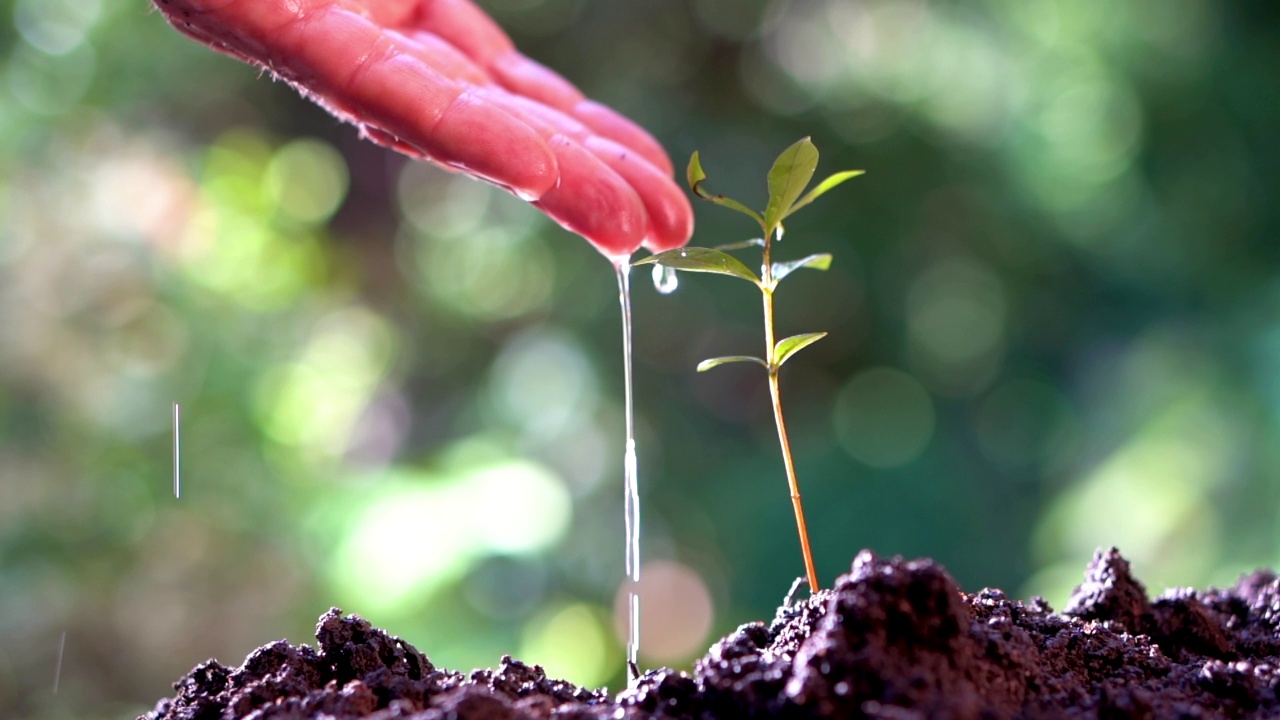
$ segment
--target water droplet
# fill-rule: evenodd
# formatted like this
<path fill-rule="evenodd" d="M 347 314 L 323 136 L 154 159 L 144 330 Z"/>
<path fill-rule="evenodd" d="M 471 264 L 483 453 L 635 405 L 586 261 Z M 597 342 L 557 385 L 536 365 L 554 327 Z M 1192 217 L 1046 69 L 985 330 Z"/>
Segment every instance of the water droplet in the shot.
<path fill-rule="evenodd" d="M 671 294 L 677 290 L 679 283 L 677 272 L 675 268 L 658 264 L 655 264 L 652 271 L 652 277 L 655 289 L 662 294 Z"/>
<path fill-rule="evenodd" d="M 538 201 L 541 197 L 541 195 L 520 188 L 510 187 L 509 189 L 511 193 L 521 200 L 530 203 Z"/>

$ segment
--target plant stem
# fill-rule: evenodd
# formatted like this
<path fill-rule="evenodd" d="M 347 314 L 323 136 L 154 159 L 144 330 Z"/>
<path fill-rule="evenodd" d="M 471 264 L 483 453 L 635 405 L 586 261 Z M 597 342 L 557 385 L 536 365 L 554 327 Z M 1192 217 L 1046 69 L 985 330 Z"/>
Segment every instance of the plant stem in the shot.
<path fill-rule="evenodd" d="M 773 234 L 767 228 L 764 240 L 761 290 L 762 290 L 769 386 L 774 415 L 792 502 L 798 529 L 808 582 L 812 592 L 817 592 L 819 588 L 816 571 L 814 566 L 801 497 L 796 476 L 780 399 L 779 366 L 776 362 L 773 298 L 773 292 L 776 286 L 772 273 L 771 252 Z"/>

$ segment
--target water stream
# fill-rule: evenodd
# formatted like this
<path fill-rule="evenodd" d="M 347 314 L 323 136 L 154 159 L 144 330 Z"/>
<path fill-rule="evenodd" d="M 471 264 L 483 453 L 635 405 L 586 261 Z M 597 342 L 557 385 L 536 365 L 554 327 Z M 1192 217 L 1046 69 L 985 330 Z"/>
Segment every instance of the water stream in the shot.
<path fill-rule="evenodd" d="M 618 282 L 622 321 L 624 368 L 625 453 L 624 458 L 624 519 L 626 539 L 626 570 L 628 590 L 628 635 L 627 648 L 628 676 L 633 683 L 638 674 L 639 628 L 640 617 L 638 585 L 640 577 L 640 504 L 638 492 L 638 473 L 634 427 L 634 407 L 632 369 L 632 325 L 629 276 L 630 268 L 629 258 L 614 259 Z"/>
<path fill-rule="evenodd" d="M 676 268 L 659 264 L 653 265 L 652 277 L 655 288 L 658 292 L 665 295 L 673 293 L 678 289 L 679 281 Z"/>

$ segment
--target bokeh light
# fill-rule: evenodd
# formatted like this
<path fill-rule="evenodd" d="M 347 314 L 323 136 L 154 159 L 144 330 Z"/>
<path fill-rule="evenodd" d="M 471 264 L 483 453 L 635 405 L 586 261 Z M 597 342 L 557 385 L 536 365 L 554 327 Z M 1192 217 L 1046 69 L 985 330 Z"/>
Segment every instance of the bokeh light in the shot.
<path fill-rule="evenodd" d="M 308 223 L 320 222 L 329 218 L 344 198 L 348 187 L 349 178 L 345 160 L 333 147 L 323 141 L 308 139 L 299 139 L 286 144 L 275 152 L 265 172 L 264 190 L 270 201 L 278 205 L 280 211 L 301 222 Z"/>
<path fill-rule="evenodd" d="M 912 366 L 925 376 L 936 391 L 946 394 L 971 394 L 984 388 L 995 375 L 1002 355 L 1006 313 L 1004 297 L 997 277 L 986 267 L 970 259 L 952 258 L 928 267 L 913 283 L 906 298 L 907 330 L 912 344 L 911 353 Z"/>
<path fill-rule="evenodd" d="M 355 424 L 372 399 L 381 382 L 392 353 L 392 340 L 389 330 L 379 318 L 362 309 L 353 308 L 334 312 L 318 320 L 306 345 L 298 358 L 263 373 L 258 394 L 258 412 L 264 432 L 274 441 L 295 446 L 309 455 L 341 457 L 351 445 Z"/>
<path fill-rule="evenodd" d="M 907 373 L 895 369 L 880 367 L 864 371 L 846 383 L 834 400 L 834 414 L 836 433 L 842 447 L 854 458 L 870 466 L 884 468 L 901 466 L 919 458 L 933 435 L 936 423 L 932 399 L 921 383 Z"/>
<path fill-rule="evenodd" d="M 707 583 L 692 567 L 669 560 L 655 560 L 642 564 L 639 584 L 624 583 L 619 589 L 614 599 L 614 626 L 620 642 L 625 642 L 627 637 L 629 597 L 633 591 L 639 595 L 640 616 L 639 620 L 641 656 L 648 661 L 663 664 L 680 664 L 705 651 L 709 633 L 715 622 L 715 609 Z"/>
<path fill-rule="evenodd" d="M 459 580 L 472 564 L 488 554 L 538 553 L 552 546 L 566 531 L 572 512 L 568 495 L 561 483 L 544 469 L 528 462 L 511 461 L 500 464 L 458 468 L 451 474 L 439 477 L 410 475 L 402 471 L 379 479 L 354 513 L 344 542 L 336 550 L 330 581 L 347 604 L 376 612 L 403 607 L 411 601 L 424 602 L 448 583 Z"/>
<path fill-rule="evenodd" d="M 601 687 L 616 671 L 610 664 L 617 661 L 610 651 L 611 639 L 599 609 L 580 603 L 550 608 L 540 616 L 529 622 L 520 644 L 521 657 L 528 662 L 540 664 L 550 676 L 568 679 L 587 688 Z"/>

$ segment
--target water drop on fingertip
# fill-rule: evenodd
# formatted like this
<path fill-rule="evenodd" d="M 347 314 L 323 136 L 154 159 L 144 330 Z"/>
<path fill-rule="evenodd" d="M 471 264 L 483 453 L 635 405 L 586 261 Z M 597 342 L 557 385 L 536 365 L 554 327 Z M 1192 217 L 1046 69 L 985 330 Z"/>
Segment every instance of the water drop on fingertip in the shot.
<path fill-rule="evenodd" d="M 541 199 L 542 195 L 526 189 L 515 187 L 509 187 L 508 190 L 520 200 L 531 203 L 536 202 Z"/>
<path fill-rule="evenodd" d="M 655 264 L 652 271 L 652 277 L 655 289 L 662 294 L 670 294 L 676 291 L 679 285 L 679 281 L 676 269 L 671 267 L 658 264 Z"/>

